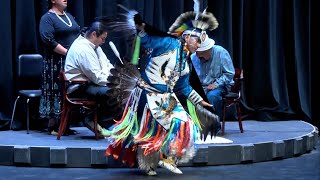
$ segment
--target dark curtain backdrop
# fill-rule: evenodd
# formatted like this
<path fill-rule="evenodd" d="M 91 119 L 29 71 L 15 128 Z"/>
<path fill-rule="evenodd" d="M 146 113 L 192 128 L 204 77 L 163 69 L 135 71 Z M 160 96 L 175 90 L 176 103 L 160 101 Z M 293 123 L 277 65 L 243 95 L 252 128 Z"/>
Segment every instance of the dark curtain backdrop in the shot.
<path fill-rule="evenodd" d="M 205 0 L 201 0 L 201 9 L 205 7 L 216 16 L 220 24 L 218 28 L 209 34 L 215 39 L 216 43 L 223 46 L 229 51 L 235 66 L 245 69 L 245 80 L 242 92 L 242 104 L 245 119 L 252 119 L 266 121 L 300 119 L 319 126 L 319 117 L 316 111 L 316 100 L 320 98 L 314 93 L 316 78 L 315 61 L 319 56 L 314 45 L 320 41 L 315 34 L 320 31 L 316 24 L 316 17 L 319 17 L 319 9 L 316 9 L 316 0 Z M 0 52 L 0 126 L 10 119 L 14 102 L 17 92 L 14 84 L 16 59 L 20 53 L 43 53 L 39 37 L 38 26 L 41 15 L 47 11 L 47 5 L 46 0 L 1 0 L 0 5 L 0 31 L 1 37 Z M 117 4 L 121 4 L 129 8 L 136 9 L 146 21 L 166 32 L 179 14 L 193 9 L 193 0 L 80 0 L 69 0 L 67 10 L 73 15 L 80 26 L 85 27 L 95 16 L 113 16 L 118 12 Z M 127 55 L 130 50 L 126 41 L 109 37 L 117 46 L 122 56 Z M 111 61 L 116 59 L 107 45 L 102 46 Z"/>

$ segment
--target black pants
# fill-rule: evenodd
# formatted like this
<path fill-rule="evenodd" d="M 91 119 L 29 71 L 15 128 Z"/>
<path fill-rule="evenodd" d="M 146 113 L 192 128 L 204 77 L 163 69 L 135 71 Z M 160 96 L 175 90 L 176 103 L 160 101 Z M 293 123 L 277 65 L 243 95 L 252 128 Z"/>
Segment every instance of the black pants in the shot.
<path fill-rule="evenodd" d="M 107 95 L 107 93 L 110 89 L 110 88 L 106 86 L 102 86 L 94 84 L 90 84 L 88 85 L 84 85 L 80 87 L 69 95 L 72 97 L 78 97 L 91 99 L 96 101 L 99 105 L 98 115 L 99 119 L 98 120 L 100 125 L 106 128 L 110 127 L 113 123 L 113 119 L 117 119 L 120 117 L 118 117 L 121 113 L 122 108 L 119 108 L 119 104 L 118 100 L 113 97 Z M 91 119 L 94 117 L 88 117 Z"/>

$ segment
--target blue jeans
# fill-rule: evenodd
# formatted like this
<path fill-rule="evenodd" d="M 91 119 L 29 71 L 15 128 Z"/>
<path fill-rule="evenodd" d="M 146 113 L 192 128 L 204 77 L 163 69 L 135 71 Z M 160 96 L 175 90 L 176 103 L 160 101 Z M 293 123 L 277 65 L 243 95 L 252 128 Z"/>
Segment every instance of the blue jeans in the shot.
<path fill-rule="evenodd" d="M 218 88 L 208 91 L 206 95 L 208 99 L 209 103 L 213 105 L 213 108 L 215 112 L 220 118 L 221 120 L 222 116 L 222 95 L 226 93 L 226 90 L 223 88 Z"/>

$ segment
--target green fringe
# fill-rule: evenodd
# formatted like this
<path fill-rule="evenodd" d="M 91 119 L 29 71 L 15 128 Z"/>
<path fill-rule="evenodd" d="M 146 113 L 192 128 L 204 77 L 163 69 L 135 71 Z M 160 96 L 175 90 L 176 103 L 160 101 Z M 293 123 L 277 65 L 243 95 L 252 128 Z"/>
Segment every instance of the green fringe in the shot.
<path fill-rule="evenodd" d="M 129 114 L 131 113 L 128 112 L 125 117 L 123 121 L 121 123 L 114 127 L 114 129 L 112 129 L 113 134 L 117 133 L 118 132 L 123 129 L 129 125 Z"/>
<path fill-rule="evenodd" d="M 147 139 L 151 137 L 154 131 L 155 127 L 155 120 L 152 120 L 151 123 L 151 127 L 148 131 L 146 135 L 142 138 L 140 139 L 144 140 L 142 139 Z"/>
<path fill-rule="evenodd" d="M 187 100 L 187 104 L 189 113 L 195 125 L 201 130 L 202 130 L 200 122 L 196 114 L 195 106 L 192 104 L 190 100 Z"/>
<path fill-rule="evenodd" d="M 112 129 L 113 134 L 113 138 L 118 139 L 125 139 L 130 133 L 132 129 L 134 124 L 135 124 L 135 121 L 137 121 L 137 114 L 135 113 L 131 122 L 129 122 L 129 120 L 130 112 L 128 112 L 125 118 L 122 123 L 121 123 L 116 127 L 115 127 L 113 131 Z M 115 134 L 118 132 L 124 129 L 124 130 L 121 134 L 117 135 Z"/>
<path fill-rule="evenodd" d="M 131 63 L 134 65 L 138 65 L 139 61 L 140 48 L 140 44 L 141 40 L 139 36 L 136 36 L 135 44 L 133 53 Z"/>
<path fill-rule="evenodd" d="M 132 135 L 134 136 L 138 134 L 139 132 L 139 125 L 137 117 L 137 113 L 135 113 L 135 116 L 133 118 L 134 123 L 134 127 L 132 128 L 134 128 L 131 132 Z"/>
<path fill-rule="evenodd" d="M 167 134 L 166 138 L 163 143 L 162 146 L 163 148 L 165 146 L 168 141 L 168 139 L 169 141 L 172 135 L 172 132 L 176 125 L 177 124 L 176 119 L 177 118 L 173 118 L 172 121 L 172 122 L 169 132 Z"/>

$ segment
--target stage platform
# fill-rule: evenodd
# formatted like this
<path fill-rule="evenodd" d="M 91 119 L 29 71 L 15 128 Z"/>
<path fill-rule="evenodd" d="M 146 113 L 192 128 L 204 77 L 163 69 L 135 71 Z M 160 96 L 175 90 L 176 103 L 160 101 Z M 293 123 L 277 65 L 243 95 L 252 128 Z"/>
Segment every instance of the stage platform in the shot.
<path fill-rule="evenodd" d="M 244 133 L 240 133 L 237 122 L 226 122 L 226 131 L 223 137 L 232 141 L 232 143 L 228 143 L 198 144 L 199 149 L 193 160 L 179 166 L 225 165 L 229 164 L 252 163 L 290 158 L 308 153 L 314 149 L 318 140 L 318 129 L 314 126 L 303 121 L 294 120 L 290 121 L 281 121 L 263 122 L 251 120 L 243 121 Z M 55 136 L 49 135 L 43 132 L 31 131 L 29 135 L 24 131 L 0 131 L 0 165 L 48 167 L 125 167 L 121 162 L 115 161 L 109 157 L 105 157 L 105 151 L 108 144 L 107 139 L 103 139 L 95 140 L 92 132 L 83 127 L 74 128 L 80 134 L 61 137 L 61 140 L 56 140 Z"/>

